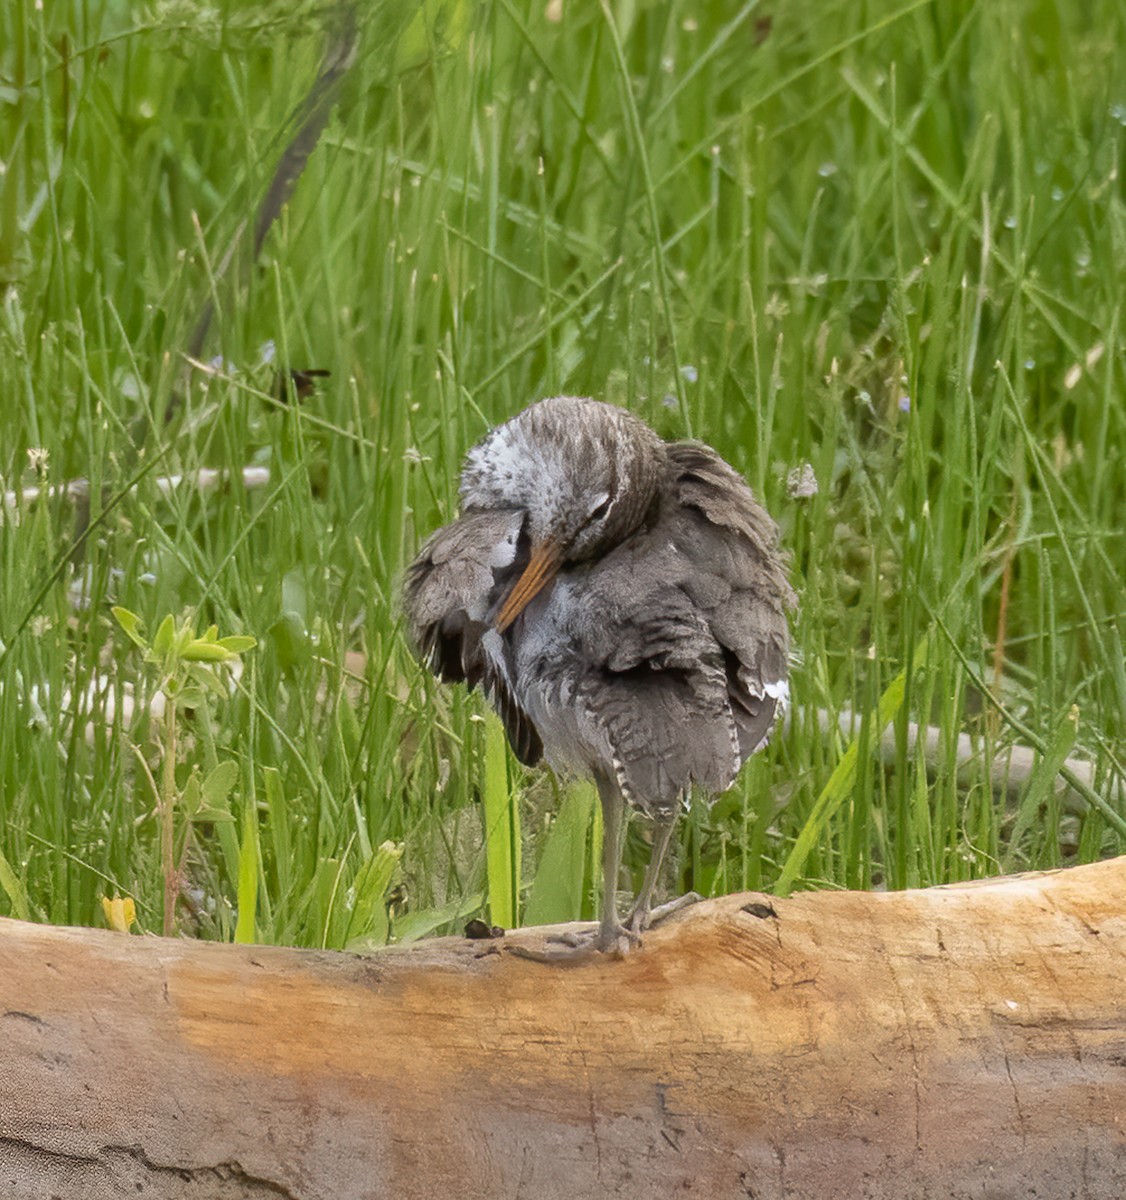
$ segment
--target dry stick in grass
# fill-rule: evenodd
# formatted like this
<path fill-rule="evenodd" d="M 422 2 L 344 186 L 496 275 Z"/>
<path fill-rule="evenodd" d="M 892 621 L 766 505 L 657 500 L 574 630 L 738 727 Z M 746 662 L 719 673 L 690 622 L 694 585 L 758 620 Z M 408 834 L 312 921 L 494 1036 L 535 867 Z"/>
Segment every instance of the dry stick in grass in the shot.
<path fill-rule="evenodd" d="M 1039 750 L 1019 744 L 1001 750 L 988 764 L 988 776 L 995 795 L 1012 794 L 1030 781 L 1040 756 Z M 1069 757 L 1063 762 L 1058 783 L 1060 804 L 1072 813 L 1085 813 L 1090 806 L 1083 789 L 1093 789 L 1095 785 L 1095 764 L 1085 758 Z M 946 732 L 938 727 L 909 722 L 907 726 L 906 749 L 910 757 L 921 741 L 928 774 L 933 778 L 944 761 Z M 969 733 L 959 732 L 952 762 L 959 781 L 968 784 L 971 773 L 981 762 L 980 748 Z M 822 708 L 817 714 L 819 728 L 825 732 L 837 727 L 845 739 L 852 739 L 859 727 L 860 715 L 844 708 L 835 716 Z M 890 727 L 882 733 L 878 746 L 881 762 L 892 766 L 899 758 L 895 727 Z M 1126 800 L 1126 790 L 1121 779 L 1118 784 L 1118 798 Z M 1077 787 L 1068 776 L 1080 781 Z"/>
<path fill-rule="evenodd" d="M 5 492 L 0 503 L 0 523 L 7 521 L 18 524 L 22 514 L 22 510 L 42 498 L 50 500 L 63 499 L 77 500 L 88 499 L 90 491 L 89 479 L 80 478 L 44 489 L 36 486 Z M 201 468 L 192 472 L 157 477 L 154 481 L 155 488 L 164 497 L 184 486 L 192 487 L 201 492 L 211 491 L 230 481 L 234 474 L 224 470 Z M 266 486 L 270 481 L 269 467 L 247 466 L 241 470 L 242 487 L 248 491 Z"/>

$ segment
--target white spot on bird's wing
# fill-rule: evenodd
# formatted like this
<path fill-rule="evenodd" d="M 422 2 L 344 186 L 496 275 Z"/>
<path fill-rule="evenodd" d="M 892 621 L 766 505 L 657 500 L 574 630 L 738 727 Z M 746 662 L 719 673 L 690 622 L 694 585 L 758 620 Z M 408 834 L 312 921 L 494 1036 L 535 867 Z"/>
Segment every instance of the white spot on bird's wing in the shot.
<path fill-rule="evenodd" d="M 763 691 L 766 695 L 782 705 L 788 704 L 790 694 L 787 680 L 776 680 L 778 681 L 768 682 L 763 685 Z"/>
<path fill-rule="evenodd" d="M 487 564 L 491 567 L 506 567 L 512 564 L 515 558 L 519 531 L 518 525 L 508 532 L 496 545 L 489 556 Z"/>

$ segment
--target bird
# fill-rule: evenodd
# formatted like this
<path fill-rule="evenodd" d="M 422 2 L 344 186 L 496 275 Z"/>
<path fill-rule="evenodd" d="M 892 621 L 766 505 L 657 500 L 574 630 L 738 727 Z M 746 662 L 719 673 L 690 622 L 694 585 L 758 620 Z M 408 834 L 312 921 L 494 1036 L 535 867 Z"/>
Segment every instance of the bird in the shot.
<path fill-rule="evenodd" d="M 460 477 L 460 514 L 427 538 L 404 575 L 403 606 L 409 638 L 417 655 L 441 681 L 481 687 L 501 720 L 516 758 L 530 767 L 544 760 L 559 774 L 594 779 L 603 813 L 602 897 L 598 929 L 569 943 L 579 953 L 626 954 L 652 925 L 683 902 L 653 908 L 659 874 L 679 815 L 693 788 L 711 799 L 731 786 L 744 762 L 765 744 L 788 697 L 789 615 L 796 603 L 776 525 L 743 478 L 715 450 L 696 440 L 667 441 L 627 409 L 586 397 L 560 396 L 540 399 L 488 433 L 467 455 Z M 633 808 L 653 820 L 652 849 L 641 887 L 625 920 L 619 918 L 618 889 L 627 812 Z"/>

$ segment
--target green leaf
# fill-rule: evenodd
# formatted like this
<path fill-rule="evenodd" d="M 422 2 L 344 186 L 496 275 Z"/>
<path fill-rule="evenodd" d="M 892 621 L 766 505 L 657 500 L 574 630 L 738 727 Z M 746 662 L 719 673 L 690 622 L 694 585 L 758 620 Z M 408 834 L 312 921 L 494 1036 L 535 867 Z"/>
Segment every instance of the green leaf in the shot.
<path fill-rule="evenodd" d="M 304 623 L 297 614 L 289 612 L 283 614 L 270 628 L 268 632 L 269 639 L 272 643 L 281 669 L 289 672 L 298 663 L 307 661 L 310 655 L 310 642 L 305 630 Z"/>
<path fill-rule="evenodd" d="M 339 858 L 332 856 L 318 858 L 314 872 L 307 889 L 310 926 L 317 936 L 317 943 L 322 947 L 338 948 L 337 927 L 338 894 L 340 881 L 341 864 Z"/>
<path fill-rule="evenodd" d="M 281 606 L 284 617 L 294 617 L 303 629 L 308 621 L 309 612 L 304 570 L 294 569 L 284 575 L 281 586 Z"/>
<path fill-rule="evenodd" d="M 396 44 L 393 60 L 396 71 L 404 71 L 417 68 L 429 60 L 432 50 L 452 50 L 460 46 L 470 25 L 473 8 L 471 0 L 424 0 L 412 7 L 413 17 Z"/>
<path fill-rule="evenodd" d="M 182 658 L 186 649 L 195 639 L 194 629 L 191 622 L 185 621 L 179 628 L 174 630 L 174 637 L 170 641 L 169 653 L 173 659 L 178 660 Z M 171 621 L 171 616 L 166 620 Z"/>
<path fill-rule="evenodd" d="M 528 925 L 541 925 L 581 919 L 586 876 L 587 846 L 597 796 L 594 785 L 584 784 L 569 789 L 546 839 L 538 868 L 529 895 L 523 922 Z"/>
<path fill-rule="evenodd" d="M 165 692 L 169 697 L 174 699 L 179 709 L 201 708 L 205 701 L 208 689 L 198 681 L 169 678 L 165 684 Z"/>
<path fill-rule="evenodd" d="M 461 921 L 479 909 L 484 899 L 480 893 L 473 893 L 438 908 L 411 911 L 395 919 L 391 931 L 397 944 L 407 944 L 428 935 L 444 925 Z"/>
<path fill-rule="evenodd" d="M 257 641 L 254 637 L 246 635 L 234 635 L 218 639 L 217 644 L 226 650 L 232 655 L 238 655 L 257 646 Z"/>
<path fill-rule="evenodd" d="M 261 772 L 264 783 L 268 815 L 268 833 L 272 843 L 274 868 L 276 873 L 278 898 L 283 900 L 288 896 L 291 884 L 291 844 L 289 814 L 280 773 L 276 768 L 264 767 Z"/>
<path fill-rule="evenodd" d="M 191 819 L 194 822 L 202 824 L 225 824 L 232 825 L 236 823 L 236 817 L 226 808 L 220 808 L 203 806 L 197 809 Z"/>
<path fill-rule="evenodd" d="M 379 926 L 382 934 L 381 941 L 386 941 L 386 913 L 383 898 L 390 885 L 404 848 L 391 842 L 384 842 L 360 868 L 353 882 L 353 906 L 345 936 L 345 946 L 359 938 L 369 938 Z"/>
<path fill-rule="evenodd" d="M 200 694 L 197 705 L 202 704 L 205 697 L 209 694 L 219 700 L 225 700 L 230 696 L 223 676 L 214 669 L 212 663 L 202 664 L 197 662 L 187 664 L 187 678 Z"/>
<path fill-rule="evenodd" d="M 363 731 L 346 691 L 341 693 L 335 706 L 336 727 L 343 746 L 349 758 L 353 758 L 361 752 Z"/>
<path fill-rule="evenodd" d="M 228 760 L 219 763 L 211 770 L 203 782 L 201 791 L 204 804 L 218 808 L 224 808 L 239 775 L 239 767 L 236 762 Z"/>
<path fill-rule="evenodd" d="M 1039 825 L 1043 817 L 1043 808 L 1051 797 L 1056 787 L 1062 784 L 1059 773 L 1074 747 L 1077 735 L 1079 708 L 1073 704 L 1060 720 L 1046 753 L 1039 757 L 1030 775 L 1025 793 L 1008 839 L 1008 849 L 1003 861 L 1004 870 L 1009 873 L 1017 864 L 1017 857 L 1023 852 L 1026 833 L 1035 825 Z M 1059 823 L 1049 826 L 1054 831 Z"/>
<path fill-rule="evenodd" d="M 175 631 L 175 625 L 172 615 L 168 614 L 162 621 L 152 642 L 152 651 L 154 655 L 162 659 L 166 656 L 173 643 L 173 639 Z"/>
<path fill-rule="evenodd" d="M 242 837 L 239 849 L 239 860 L 237 893 L 238 915 L 234 939 L 238 944 L 250 944 L 256 941 L 256 916 L 258 883 L 260 860 L 257 813 L 254 805 L 248 802 L 243 807 Z"/>
<path fill-rule="evenodd" d="M 12 915 L 18 919 L 27 921 L 31 919 L 29 906 L 25 888 L 13 870 L 7 858 L 0 850 L 0 883 L 9 899 Z"/>
<path fill-rule="evenodd" d="M 196 638 L 186 643 L 180 651 L 179 657 L 186 662 L 224 662 L 233 657 L 230 651 L 216 643 Z"/>
<path fill-rule="evenodd" d="M 194 820 L 202 804 L 201 787 L 198 772 L 194 768 L 184 788 L 178 804 L 189 820 Z"/>
<path fill-rule="evenodd" d="M 147 649 L 147 644 L 140 632 L 141 622 L 139 616 L 129 610 L 119 606 L 113 606 L 111 611 L 120 627 L 135 645 L 143 649 Z"/>

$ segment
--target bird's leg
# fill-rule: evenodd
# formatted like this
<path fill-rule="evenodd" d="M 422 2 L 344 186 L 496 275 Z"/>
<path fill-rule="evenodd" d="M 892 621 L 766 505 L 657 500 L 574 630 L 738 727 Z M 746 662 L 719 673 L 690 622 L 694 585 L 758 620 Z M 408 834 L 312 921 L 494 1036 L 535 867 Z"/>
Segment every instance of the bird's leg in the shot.
<path fill-rule="evenodd" d="M 602 858 L 603 885 L 600 926 L 598 936 L 598 948 L 605 953 L 616 950 L 624 931 L 618 918 L 617 903 L 617 885 L 620 868 L 624 830 L 625 804 L 620 791 L 614 782 L 600 779 L 598 784 L 603 816 L 603 835 Z"/>
<path fill-rule="evenodd" d="M 639 937 L 642 932 L 684 907 L 702 899 L 696 892 L 690 892 L 653 910 L 652 899 L 677 820 L 678 810 L 674 809 L 655 817 L 655 839 L 642 886 L 632 909 L 625 922 L 627 928 L 634 937 Z"/>
<path fill-rule="evenodd" d="M 543 951 L 515 945 L 509 948 L 510 952 L 533 961 L 558 965 L 575 965 L 595 958 L 599 953 L 621 955 L 641 939 L 620 923 L 617 907 L 617 888 L 625 821 L 625 802 L 615 781 L 598 777 L 597 781 L 603 816 L 603 843 L 602 852 L 603 886 L 600 923 L 597 929 L 576 934 L 570 931 L 548 937 L 548 942 L 561 943 Z"/>

